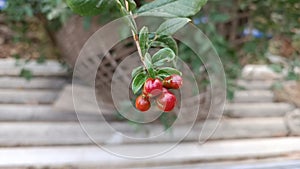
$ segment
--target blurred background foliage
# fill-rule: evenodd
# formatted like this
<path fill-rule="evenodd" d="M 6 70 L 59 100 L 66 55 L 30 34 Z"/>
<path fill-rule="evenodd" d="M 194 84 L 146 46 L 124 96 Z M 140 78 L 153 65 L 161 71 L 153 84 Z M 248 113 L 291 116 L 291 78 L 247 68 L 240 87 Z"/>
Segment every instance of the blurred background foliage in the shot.
<path fill-rule="evenodd" d="M 280 71 L 284 66 L 292 67 L 299 66 L 300 38 L 300 0 L 209 0 L 204 9 L 198 14 L 192 18 L 193 22 L 205 33 L 212 42 L 216 49 L 223 63 L 227 76 L 228 94 L 229 98 L 233 98 L 233 93 L 236 88 L 233 81 L 239 76 L 242 66 L 246 64 L 257 63 L 269 64 L 275 70 Z M 36 57 L 28 56 L 28 58 L 53 57 L 52 55 L 64 57 L 59 50 L 55 50 L 57 46 L 55 37 L 55 33 L 61 29 L 63 25 L 71 24 L 67 21 L 75 15 L 68 8 L 64 0 L 4 0 L 0 0 L 0 15 L 3 21 L 0 24 L 8 26 L 14 33 L 4 39 L 2 43 L 20 43 L 31 46 L 35 43 L 39 50 L 35 51 Z M 92 22 L 102 25 L 120 16 L 119 12 L 115 7 L 115 3 L 108 3 L 102 10 L 101 15 L 96 20 L 91 17 L 84 17 L 82 20 L 82 27 L 87 31 L 90 29 Z M 186 47 L 180 44 L 180 57 L 191 65 L 194 71 L 199 73 L 203 72 L 202 61 L 191 56 L 195 55 Z M 23 57 L 23 50 L 2 54 L 1 57 L 7 57 L 12 56 Z M 290 68 L 289 79 L 299 80 L 299 77 L 293 73 L 293 68 Z M 152 0 L 136 0 L 138 7 Z M 204 76 L 202 80 L 208 83 L 208 79 Z M 279 62 L 274 61 L 274 57 L 279 58 Z M 0 29 L 1 36 L 6 33 Z M 48 53 L 46 48 L 50 48 L 52 52 Z"/>

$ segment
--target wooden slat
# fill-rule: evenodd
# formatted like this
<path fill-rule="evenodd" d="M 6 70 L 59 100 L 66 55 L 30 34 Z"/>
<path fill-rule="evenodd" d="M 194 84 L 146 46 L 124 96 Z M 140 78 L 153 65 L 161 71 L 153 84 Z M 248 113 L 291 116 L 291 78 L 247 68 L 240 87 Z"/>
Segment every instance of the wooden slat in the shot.
<path fill-rule="evenodd" d="M 13 89 L 0 89 L 0 103 L 5 103 L 9 104 L 18 103 L 24 103 L 33 104 L 42 103 L 46 104 L 53 103 L 56 98 L 58 95 L 59 91 L 55 90 L 33 90 Z"/>
<path fill-rule="evenodd" d="M 267 81 L 253 80 L 237 80 L 237 85 L 244 88 L 244 89 L 251 90 L 266 90 L 271 89 L 272 85 L 276 82 L 272 80 Z"/>
<path fill-rule="evenodd" d="M 286 113 L 294 109 L 295 107 L 294 105 L 286 103 L 230 103 L 225 106 L 225 110 L 224 114 L 227 116 L 237 118 L 257 117 L 284 117 Z"/>
<path fill-rule="evenodd" d="M 246 90 L 244 91 L 237 91 L 235 92 L 235 96 L 233 100 L 233 102 L 251 103 L 268 102 L 273 102 L 274 98 L 274 93 L 272 91 L 268 90 Z"/>
<path fill-rule="evenodd" d="M 194 164 L 190 165 L 186 164 L 187 165 L 182 165 L 159 167 L 150 167 L 138 168 L 139 169 L 181 169 L 185 168 L 192 169 L 221 169 L 219 168 L 226 169 L 299 169 L 300 164 L 300 160 L 284 159 L 285 160 L 271 159 L 266 161 L 260 162 L 262 161 L 244 162 L 238 162 L 240 161 L 230 162 L 217 163 L 209 164 Z M 137 168 L 133 168 L 136 169 L 138 169 Z"/>
<path fill-rule="evenodd" d="M 5 76 L 19 76 L 21 69 L 24 68 L 32 71 L 33 75 L 38 76 L 63 76 L 67 75 L 67 69 L 61 65 L 61 64 L 56 61 L 48 60 L 42 64 L 38 63 L 34 60 L 27 62 L 26 61 L 21 59 L 17 61 L 14 59 L 9 58 L 5 59 L 1 59 L 0 62 L 0 75 Z"/>
<path fill-rule="evenodd" d="M 50 121 L 54 122 L 65 121 L 79 121 L 75 112 L 71 112 L 54 109 L 51 105 L 32 105 L 12 104 L 1 104 L 0 107 L 0 121 L 3 122 L 31 121 Z M 92 121 L 97 121 L 101 120 L 100 116 L 98 115 L 88 114 L 80 112 L 80 118 L 81 120 Z M 106 116 L 104 117 L 111 120 L 115 118 L 113 113 L 111 113 L 111 116 Z"/>
<path fill-rule="evenodd" d="M 45 78 L 35 77 L 30 80 L 26 80 L 25 78 L 19 77 L 0 77 L 0 88 L 6 88 L 8 89 L 13 88 L 17 88 L 36 89 L 59 89 L 63 87 L 66 83 L 67 82 L 66 79 L 62 78 L 51 78 L 49 77 Z"/>
<path fill-rule="evenodd" d="M 0 123 L 0 146 L 14 146 L 18 145 L 29 146 L 40 145 L 67 145 L 90 144 L 92 143 L 84 132 L 79 123 L 73 122 L 42 123 L 36 122 L 28 123 L 22 123 Z M 98 143 L 113 144 L 131 144 L 140 143 L 163 142 L 176 142 L 184 137 L 190 129 L 190 125 L 182 125 L 174 127 L 170 132 L 163 132 L 164 130 L 163 126 L 158 124 L 151 124 L 138 126 L 138 131 L 136 127 L 127 124 L 129 123 L 111 122 L 109 127 L 105 122 L 98 121 L 100 122 L 84 122 L 83 125 L 88 132 Z M 254 119 L 252 119 L 222 120 L 217 129 L 210 138 L 211 140 L 228 139 L 254 138 L 267 137 L 274 137 L 285 136 L 289 133 L 282 118 Z M 203 131 L 202 134 L 202 138 L 206 138 L 211 135 L 215 128 L 216 121 L 208 121 L 207 123 L 201 122 L 197 122 L 194 127 L 184 140 L 187 141 L 197 141 L 204 124 L 206 124 L 209 130 Z M 151 139 L 137 139 L 139 138 L 153 138 Z M 159 134 L 163 134 L 159 137 L 154 137 Z M 127 137 L 138 138 L 136 139 L 131 139 Z"/>
<path fill-rule="evenodd" d="M 242 78 L 248 80 L 276 80 L 283 79 L 284 76 L 283 73 L 277 73 L 275 72 L 270 68 L 266 65 L 247 65 L 243 68 L 242 73 Z"/>
<path fill-rule="evenodd" d="M 226 160 L 247 159 L 259 158 L 278 157 L 293 153 L 300 152 L 300 138 L 288 138 L 241 140 L 229 140 L 225 141 L 211 142 L 201 145 L 195 143 L 182 143 L 178 145 L 171 150 L 162 155 L 140 160 L 131 160 L 114 155 L 96 146 L 62 147 L 46 147 L 24 148 L 6 148 L 0 149 L 0 166 L 4 168 L 7 167 L 26 167 L 30 166 L 41 167 L 47 167 L 51 166 L 62 167 L 71 166 L 75 167 L 81 166 L 81 168 L 93 168 L 91 167 L 104 168 L 141 167 L 152 166 L 180 165 L 193 162 L 218 162 Z M 119 151 L 118 155 L 127 154 L 131 152 L 135 153 L 135 157 L 141 158 L 159 151 L 165 147 L 170 147 L 170 144 L 137 144 L 133 145 L 103 146 L 114 152 Z"/>

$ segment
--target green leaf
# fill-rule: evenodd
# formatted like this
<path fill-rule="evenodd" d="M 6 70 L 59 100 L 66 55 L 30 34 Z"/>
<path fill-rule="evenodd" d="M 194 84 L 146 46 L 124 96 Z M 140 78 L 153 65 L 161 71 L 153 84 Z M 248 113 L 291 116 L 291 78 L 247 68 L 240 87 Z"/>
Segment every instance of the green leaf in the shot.
<path fill-rule="evenodd" d="M 160 117 L 159 118 L 164 127 L 165 130 L 171 130 L 171 128 L 173 124 L 176 120 L 177 119 L 177 115 L 176 114 L 168 113 L 164 113 L 166 112 L 162 113 Z"/>
<path fill-rule="evenodd" d="M 142 72 L 143 72 L 144 69 L 143 66 L 140 66 L 134 69 L 133 70 L 131 74 L 132 78 L 136 76 L 138 74 Z"/>
<path fill-rule="evenodd" d="M 170 76 L 170 74 L 162 71 L 158 72 L 160 71 L 157 71 L 156 76 L 157 76 L 162 79 L 164 79 L 169 76 Z"/>
<path fill-rule="evenodd" d="M 147 75 L 142 72 L 142 73 L 137 74 L 134 78 L 132 84 L 132 90 L 134 94 L 139 93 L 137 92 L 141 89 L 147 78 Z"/>
<path fill-rule="evenodd" d="M 169 75 L 176 74 L 182 76 L 182 73 L 178 70 L 174 68 L 168 67 L 165 67 L 158 69 L 158 74 L 164 74 L 164 73 Z"/>
<path fill-rule="evenodd" d="M 21 68 L 21 71 L 19 75 L 21 77 L 26 78 L 24 79 L 29 80 L 33 77 L 32 72 L 31 70 L 23 68 L 22 70 Z"/>
<path fill-rule="evenodd" d="M 176 56 L 174 52 L 169 48 L 163 48 L 153 55 L 152 59 L 152 63 L 157 66 L 161 66 L 164 62 L 170 62 L 175 59 Z"/>
<path fill-rule="evenodd" d="M 187 24 L 190 20 L 189 18 L 171 18 L 173 19 L 169 19 L 161 24 L 157 30 L 158 31 L 156 31 L 158 35 L 172 35 Z"/>
<path fill-rule="evenodd" d="M 38 64 L 42 64 L 46 62 L 46 56 L 44 55 L 40 55 L 40 57 L 38 57 L 36 61 Z"/>
<path fill-rule="evenodd" d="M 207 0 L 156 0 L 154 1 L 146 4 L 140 7 L 137 13 L 141 15 L 148 16 L 173 17 L 185 17 L 192 16 L 199 12 L 202 7 L 206 4 Z"/>
<path fill-rule="evenodd" d="M 155 78 L 155 72 L 153 68 L 152 59 L 150 54 L 148 53 L 146 53 L 144 59 L 144 63 L 145 61 L 147 71 L 150 76 L 150 77 Z"/>
<path fill-rule="evenodd" d="M 226 22 L 230 19 L 230 15 L 229 14 L 221 13 L 212 13 L 210 16 L 210 21 L 215 22 L 213 23 L 217 22 L 219 23 Z"/>
<path fill-rule="evenodd" d="M 134 0 L 127 0 L 127 1 L 129 5 L 129 10 L 131 11 L 135 10 L 137 5 L 136 4 Z"/>
<path fill-rule="evenodd" d="M 272 64 L 267 67 L 270 67 L 274 72 L 278 73 L 281 73 L 283 71 L 283 67 L 281 65 L 277 64 Z"/>
<path fill-rule="evenodd" d="M 151 44 L 151 46 L 156 47 L 167 47 L 173 50 L 173 51 L 177 56 L 178 54 L 178 47 L 176 42 L 175 39 L 174 40 L 171 36 L 165 35 L 160 35 L 162 36 L 158 36 L 155 41 L 154 40 Z"/>
<path fill-rule="evenodd" d="M 66 1 L 67 5 L 71 8 L 71 10 L 78 14 L 82 16 L 93 16 L 98 14 L 102 12 L 102 11 L 106 6 L 109 1 L 110 0 L 68 0 Z"/>
<path fill-rule="evenodd" d="M 148 28 L 144 26 L 140 31 L 139 36 L 139 41 L 142 53 L 142 54 L 144 57 L 148 49 L 148 41 L 149 43 L 148 35 L 149 31 L 148 33 Z"/>

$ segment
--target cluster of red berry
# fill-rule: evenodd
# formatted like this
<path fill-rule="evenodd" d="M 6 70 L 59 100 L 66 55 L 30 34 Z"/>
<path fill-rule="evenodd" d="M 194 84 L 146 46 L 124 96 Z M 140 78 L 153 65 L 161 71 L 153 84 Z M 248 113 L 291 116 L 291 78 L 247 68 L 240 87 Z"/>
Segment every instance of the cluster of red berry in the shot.
<path fill-rule="evenodd" d="M 173 110 L 176 104 L 176 96 L 167 89 L 179 89 L 182 85 L 182 77 L 174 74 L 165 78 L 163 81 L 157 78 L 156 79 L 150 78 L 148 78 L 144 84 L 143 91 L 141 95 L 137 97 L 135 104 L 137 109 L 143 112 L 149 110 L 150 106 L 151 106 L 150 99 L 151 98 L 158 96 L 156 99 L 157 107 L 161 110 L 165 112 L 168 112 Z"/>

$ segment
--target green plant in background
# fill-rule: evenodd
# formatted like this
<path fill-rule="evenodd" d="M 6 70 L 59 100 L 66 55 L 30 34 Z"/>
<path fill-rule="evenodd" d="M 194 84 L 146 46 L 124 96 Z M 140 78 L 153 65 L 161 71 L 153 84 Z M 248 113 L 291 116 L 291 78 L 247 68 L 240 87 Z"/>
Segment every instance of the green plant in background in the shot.
<path fill-rule="evenodd" d="M 26 24 L 26 22 L 35 18 L 41 19 L 41 23 L 45 23 L 46 24 L 52 28 L 58 28 L 62 25 L 61 24 L 65 23 L 71 14 L 72 14 L 65 3 L 64 0 L 41 0 L 43 1 L 37 0 L 25 0 L 21 1 L 7 1 L 7 4 L 3 11 L 5 14 L 8 23 L 14 24 L 15 23 L 21 23 Z M 44 22 L 47 21 L 49 22 Z"/>
<path fill-rule="evenodd" d="M 194 23 L 199 26 L 212 42 L 218 52 L 223 63 L 227 78 L 227 87 L 228 99 L 233 98 L 234 91 L 239 88 L 235 84 L 235 79 L 239 77 L 243 65 L 251 63 L 260 63 L 269 64 L 270 61 L 266 55 L 269 51 L 270 47 L 269 43 L 271 38 L 282 37 L 292 40 L 292 48 L 295 49 L 289 58 L 288 63 L 291 68 L 296 61 L 297 56 L 299 58 L 300 45 L 299 41 L 300 19 L 299 7 L 300 9 L 300 2 L 296 0 L 263 0 L 228 0 L 224 1 L 220 0 L 215 0 L 213 1 L 209 1 L 203 10 L 193 17 Z M 196 68 L 201 64 L 198 60 L 197 64 L 193 64 Z M 290 77 L 295 77 L 293 71 L 290 71 Z M 231 39 L 231 35 L 233 35 L 238 39 Z M 286 46 L 280 45 L 280 49 Z M 185 59 L 190 60 L 188 56 Z"/>
<path fill-rule="evenodd" d="M 222 62 L 226 73 L 227 93 L 227 98 L 231 100 L 234 96 L 234 91 L 239 88 L 235 85 L 235 81 L 239 76 L 241 71 L 241 67 L 237 52 L 234 47 L 232 47 L 228 39 L 221 34 L 217 28 L 217 24 L 223 24 L 229 21 L 231 18 L 230 14 L 219 10 L 219 6 L 222 6 L 224 8 L 232 8 L 232 0 L 226 1 L 221 1 L 217 0 L 215 1 L 208 1 L 206 8 L 193 17 L 194 24 L 198 26 L 205 34 L 211 41 L 213 45 L 218 53 Z M 197 70 L 199 66 L 202 66 L 202 62 L 193 60 L 192 63 L 193 67 Z M 207 76 L 204 77 L 204 82 L 207 81 L 206 85 L 209 80 Z M 188 56 L 186 59 L 190 59 Z"/>

